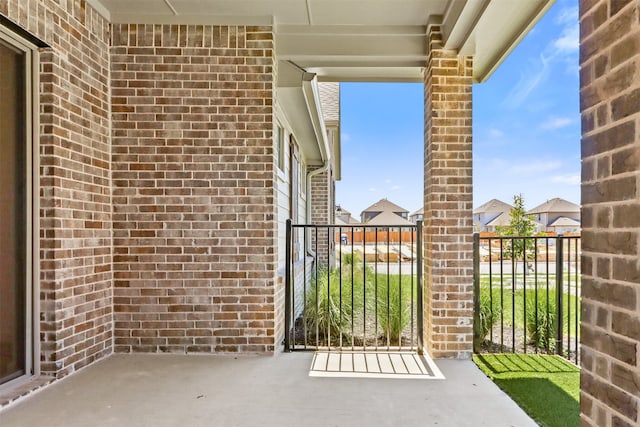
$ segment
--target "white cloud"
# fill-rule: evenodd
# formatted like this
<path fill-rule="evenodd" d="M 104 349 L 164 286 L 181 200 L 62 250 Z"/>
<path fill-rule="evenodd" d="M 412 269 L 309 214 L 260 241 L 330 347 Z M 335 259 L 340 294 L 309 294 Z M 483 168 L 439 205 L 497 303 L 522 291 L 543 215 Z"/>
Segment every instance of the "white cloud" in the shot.
<path fill-rule="evenodd" d="M 398 185 L 395 185 L 390 188 L 391 191 L 395 191 L 401 189 L 402 187 Z"/>
<path fill-rule="evenodd" d="M 561 36 L 553 41 L 553 46 L 555 49 L 555 55 L 560 55 L 573 52 L 579 50 L 579 30 L 577 24 L 575 24 L 564 28 L 561 34 Z"/>
<path fill-rule="evenodd" d="M 540 174 L 556 170 L 562 167 L 562 163 L 559 161 L 533 161 L 518 163 L 510 167 L 507 171 L 510 175 L 523 176 L 528 176 Z"/>
<path fill-rule="evenodd" d="M 351 135 L 345 132 L 341 132 L 341 136 L 340 137 L 342 142 L 347 142 L 351 140 Z"/>
<path fill-rule="evenodd" d="M 541 124 L 539 127 L 545 130 L 550 130 L 559 129 L 570 125 L 574 123 L 574 119 L 567 117 L 553 117 Z"/>
<path fill-rule="evenodd" d="M 374 187 L 371 187 L 367 190 L 370 192 L 377 192 L 378 190 L 378 189 Z"/>
<path fill-rule="evenodd" d="M 554 183 L 558 184 L 575 185 L 579 185 L 581 181 L 580 174 L 574 173 L 576 174 L 568 174 L 556 175 L 552 177 L 551 178 L 551 182 Z"/>
<path fill-rule="evenodd" d="M 521 73 L 520 79 L 504 100 L 504 105 L 510 108 L 514 108 L 520 106 L 539 84 L 546 80 L 549 74 L 550 59 L 543 54 L 540 54 L 538 60 L 531 60 L 531 65 L 526 72 Z"/>
<path fill-rule="evenodd" d="M 392 181 L 389 179 L 385 179 L 385 181 L 383 181 L 387 184 L 390 184 Z"/>
<path fill-rule="evenodd" d="M 495 138 L 499 138 L 504 136 L 504 132 L 498 129 L 492 128 L 493 129 L 489 129 L 488 134 L 489 132 L 489 136 Z"/>
<path fill-rule="evenodd" d="M 574 74 L 578 68 L 575 56 L 579 48 L 579 30 L 578 7 L 565 7 L 556 16 L 555 23 L 562 28 L 559 32 L 560 36 L 550 41 L 538 58 L 531 58 L 527 67 L 523 69 L 520 80 L 513 88 L 503 103 L 507 108 L 514 108 L 520 106 L 535 89 L 549 77 L 553 65 L 557 63 L 564 64 L 566 72 Z"/>
<path fill-rule="evenodd" d="M 578 22 L 579 14 L 579 9 L 576 5 L 571 7 L 566 7 L 562 8 L 554 18 L 554 22 L 559 25 L 565 25 Z"/>

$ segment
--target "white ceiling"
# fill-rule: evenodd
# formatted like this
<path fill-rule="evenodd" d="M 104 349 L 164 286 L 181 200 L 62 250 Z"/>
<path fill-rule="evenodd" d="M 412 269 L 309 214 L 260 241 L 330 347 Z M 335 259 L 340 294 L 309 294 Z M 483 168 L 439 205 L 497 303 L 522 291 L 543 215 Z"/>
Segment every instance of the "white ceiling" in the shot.
<path fill-rule="evenodd" d="M 279 60 L 290 61 L 328 81 L 420 81 L 427 53 L 426 31 L 429 24 L 442 24 L 446 47 L 474 57 L 474 76 L 477 82 L 485 80 L 555 0 L 87 0 L 113 23 L 164 23 L 254 25 L 274 25 L 276 37 L 276 54 Z"/>

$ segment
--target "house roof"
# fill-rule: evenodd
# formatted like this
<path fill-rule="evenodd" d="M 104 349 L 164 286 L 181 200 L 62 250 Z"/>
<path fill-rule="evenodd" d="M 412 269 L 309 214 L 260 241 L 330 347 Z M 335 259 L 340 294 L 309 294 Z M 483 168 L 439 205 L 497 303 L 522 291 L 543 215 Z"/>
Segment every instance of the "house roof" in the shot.
<path fill-rule="evenodd" d="M 527 212 L 529 214 L 547 213 L 554 212 L 571 212 L 580 213 L 580 206 L 561 198 L 554 198 L 546 202 L 535 207 Z"/>
<path fill-rule="evenodd" d="M 366 212 L 392 212 L 390 213 L 401 212 L 408 213 L 409 211 L 397 205 L 385 198 L 383 198 L 362 211 L 361 215 Z"/>
<path fill-rule="evenodd" d="M 491 221 L 486 224 L 487 227 L 508 226 L 510 223 L 510 217 L 508 213 L 502 212 L 504 213 L 501 213 L 495 218 Z"/>
<path fill-rule="evenodd" d="M 553 227 L 580 227 L 580 222 L 574 219 L 566 217 L 559 217 L 548 226 Z"/>
<path fill-rule="evenodd" d="M 336 205 L 336 214 L 344 215 L 346 214 L 351 215 L 351 212 L 345 209 L 340 205 Z"/>
<path fill-rule="evenodd" d="M 459 0 L 220 0 L 86 0 L 111 23 L 163 24 L 256 25 L 273 26 L 279 62 L 291 61 L 324 81 L 423 81 L 422 70 L 429 54 L 429 45 L 426 36 L 431 25 L 440 25 L 444 48 L 473 58 L 473 76 L 475 81 L 485 81 L 551 6 L 555 0 L 485 0 L 481 1 Z"/>
<path fill-rule="evenodd" d="M 424 215 L 424 206 L 416 211 L 410 214 L 410 218 L 411 217 L 418 215 Z"/>
<path fill-rule="evenodd" d="M 357 225 L 361 223 L 358 221 L 350 215 L 349 214 L 348 221 L 348 222 L 338 217 L 335 218 L 335 224 L 338 225 Z"/>
<path fill-rule="evenodd" d="M 478 207 L 473 210 L 473 214 L 478 214 L 492 212 L 509 212 L 513 207 L 512 205 L 508 204 L 497 199 L 492 199 Z"/>
<path fill-rule="evenodd" d="M 403 218 L 396 214 L 391 211 L 383 211 L 367 222 L 366 225 L 382 225 L 405 226 L 414 225 L 413 223 Z"/>

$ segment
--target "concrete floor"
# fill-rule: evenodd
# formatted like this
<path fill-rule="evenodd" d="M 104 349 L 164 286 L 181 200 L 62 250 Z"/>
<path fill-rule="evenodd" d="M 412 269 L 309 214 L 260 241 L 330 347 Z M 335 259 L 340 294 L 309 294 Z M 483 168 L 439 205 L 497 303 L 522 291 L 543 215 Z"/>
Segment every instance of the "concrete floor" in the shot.
<path fill-rule="evenodd" d="M 195 426 L 391 426 L 395 427 L 424 426 L 536 426 L 534 422 L 469 361 L 438 360 L 437 364 L 446 378 L 424 380 L 402 379 L 317 378 L 308 376 L 313 353 L 292 353 L 267 356 L 114 355 L 19 401 L 0 412 L 0 425 L 4 427 L 19 426 Z"/>

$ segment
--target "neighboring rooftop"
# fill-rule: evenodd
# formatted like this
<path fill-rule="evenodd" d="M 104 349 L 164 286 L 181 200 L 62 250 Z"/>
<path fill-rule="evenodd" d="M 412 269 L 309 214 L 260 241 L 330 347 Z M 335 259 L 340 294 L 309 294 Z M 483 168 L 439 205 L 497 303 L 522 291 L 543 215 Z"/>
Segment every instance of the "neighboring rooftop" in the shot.
<path fill-rule="evenodd" d="M 409 214 L 409 211 L 399 206 L 385 198 L 383 198 L 362 211 L 361 214 L 367 212 L 373 212 L 371 213 L 380 212 L 387 212 L 395 213 L 400 212 Z"/>
<path fill-rule="evenodd" d="M 513 207 L 513 206 L 502 201 L 497 199 L 492 199 L 478 207 L 473 210 L 473 214 L 478 214 L 492 212 L 509 212 Z"/>
<path fill-rule="evenodd" d="M 580 227 L 580 222 L 568 217 L 559 217 L 548 226 L 553 227 Z"/>
<path fill-rule="evenodd" d="M 382 225 L 405 226 L 413 226 L 414 224 L 410 221 L 403 218 L 391 211 L 383 211 L 367 222 L 366 225 Z"/>
<path fill-rule="evenodd" d="M 576 204 L 561 198 L 554 198 L 550 200 L 535 207 L 527 212 L 529 214 L 533 214 L 555 212 L 571 212 L 580 213 L 580 206 Z"/>

